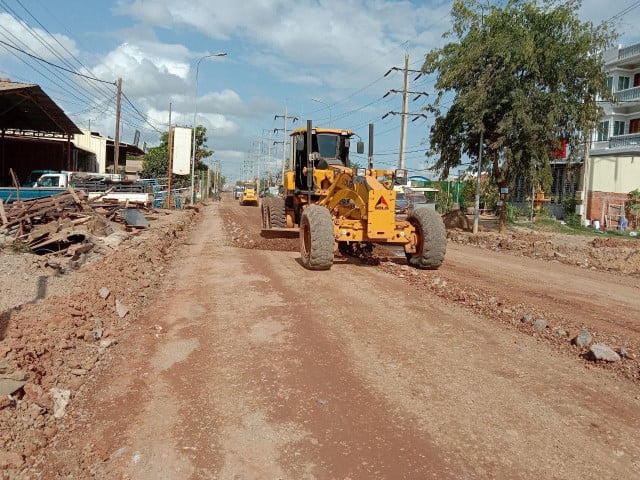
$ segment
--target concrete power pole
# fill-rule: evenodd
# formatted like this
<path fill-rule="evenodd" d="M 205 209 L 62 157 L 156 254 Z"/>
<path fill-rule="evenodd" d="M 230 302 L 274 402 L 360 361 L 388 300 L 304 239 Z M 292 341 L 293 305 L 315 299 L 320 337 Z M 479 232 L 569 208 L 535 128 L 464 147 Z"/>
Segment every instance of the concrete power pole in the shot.
<path fill-rule="evenodd" d="M 400 139 L 400 146 L 398 168 L 400 169 L 404 169 L 406 144 L 406 135 L 408 111 L 409 67 L 409 56 L 408 52 L 405 56 L 404 76 L 403 99 Z"/>
<path fill-rule="evenodd" d="M 116 120 L 114 140 L 114 173 L 118 173 L 119 163 L 119 154 L 120 132 L 121 103 L 122 89 L 122 78 L 118 78 L 117 84 L 116 107 Z M 125 167 L 126 165 L 126 158 L 125 160 Z"/>
<path fill-rule="evenodd" d="M 422 71 L 409 69 L 409 53 L 405 54 L 405 61 L 404 68 L 393 67 L 386 72 L 384 76 L 387 76 L 391 71 L 398 70 L 403 70 L 403 90 L 392 89 L 383 96 L 383 98 L 387 97 L 390 93 L 402 93 L 403 97 L 402 104 L 402 112 L 392 111 L 388 112 L 382 117 L 383 119 L 390 115 L 401 115 L 401 121 L 400 144 L 398 166 L 399 169 L 404 169 L 405 163 L 407 120 L 409 116 L 413 117 L 412 121 L 422 118 L 427 118 L 426 114 L 418 113 L 409 113 L 408 108 L 409 94 L 416 94 L 414 101 L 423 95 L 428 96 L 428 92 L 415 92 L 409 90 L 409 72 L 418 73 L 415 79 L 416 80 L 422 75 Z"/>
<path fill-rule="evenodd" d="M 282 181 L 284 185 L 284 177 L 286 169 L 287 139 L 287 123 L 288 119 L 292 119 L 292 124 L 299 119 L 295 116 L 288 116 L 287 108 L 285 105 L 284 115 L 275 115 L 274 120 L 279 118 L 283 118 L 283 129 L 273 129 L 276 131 L 283 130 L 283 148 L 282 171 Z"/>

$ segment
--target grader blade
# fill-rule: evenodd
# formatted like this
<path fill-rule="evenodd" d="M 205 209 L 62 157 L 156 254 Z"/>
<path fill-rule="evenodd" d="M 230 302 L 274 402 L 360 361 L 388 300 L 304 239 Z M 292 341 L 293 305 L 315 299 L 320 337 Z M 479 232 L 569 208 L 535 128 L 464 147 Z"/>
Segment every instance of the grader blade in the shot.
<path fill-rule="evenodd" d="M 271 228 L 265 228 L 261 229 L 261 236 L 267 238 L 298 238 L 300 230 L 298 227 L 285 228 L 281 227 L 275 227 Z"/>

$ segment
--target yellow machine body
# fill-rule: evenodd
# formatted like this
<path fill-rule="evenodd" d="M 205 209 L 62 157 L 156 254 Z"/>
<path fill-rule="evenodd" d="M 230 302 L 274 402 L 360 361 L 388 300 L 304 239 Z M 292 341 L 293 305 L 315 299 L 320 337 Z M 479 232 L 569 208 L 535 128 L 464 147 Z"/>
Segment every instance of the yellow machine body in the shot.
<path fill-rule="evenodd" d="M 249 205 L 258 206 L 258 198 L 255 185 L 256 184 L 244 182 L 243 186 L 244 188 L 240 196 L 239 203 L 244 206 Z"/>
<path fill-rule="evenodd" d="M 333 249 L 345 252 L 371 244 L 387 244 L 403 246 L 409 262 L 420 268 L 437 268 L 443 259 L 446 236 L 442 219 L 435 212 L 419 213 L 416 217 L 400 218 L 395 214 L 396 192 L 393 186 L 406 184 L 407 170 L 382 170 L 351 165 L 349 158 L 350 140 L 354 134 L 349 129 L 303 128 L 292 131 L 289 167 L 283 177 L 284 197 L 264 198 L 262 204 L 262 234 L 266 236 L 286 236 L 299 235 L 304 266 L 317 270 L 330 268 L 333 256 L 326 253 L 327 243 L 333 243 Z M 437 230 L 434 243 L 425 231 L 433 227 Z M 426 250 L 435 245 L 436 259 Z M 364 144 L 358 141 L 358 153 L 363 153 Z"/>

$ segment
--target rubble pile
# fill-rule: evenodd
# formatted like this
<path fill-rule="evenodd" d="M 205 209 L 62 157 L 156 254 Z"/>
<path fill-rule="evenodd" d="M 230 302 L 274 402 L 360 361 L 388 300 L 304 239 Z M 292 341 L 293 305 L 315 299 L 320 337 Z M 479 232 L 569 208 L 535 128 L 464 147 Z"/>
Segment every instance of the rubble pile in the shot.
<path fill-rule="evenodd" d="M 73 428 L 68 422 L 68 412 L 83 394 L 85 384 L 93 381 L 117 349 L 118 343 L 133 332 L 136 319 L 141 316 L 160 283 L 167 264 L 172 257 L 173 247 L 179 244 L 196 217 L 197 210 L 174 211 L 129 209 L 127 205 L 89 200 L 82 193 L 68 192 L 56 196 L 13 205 L 4 210 L 0 229 L 0 339 L 0 478 L 20 478 L 38 451 L 51 443 L 59 430 Z M 25 296 L 21 283 L 34 291 Z"/>

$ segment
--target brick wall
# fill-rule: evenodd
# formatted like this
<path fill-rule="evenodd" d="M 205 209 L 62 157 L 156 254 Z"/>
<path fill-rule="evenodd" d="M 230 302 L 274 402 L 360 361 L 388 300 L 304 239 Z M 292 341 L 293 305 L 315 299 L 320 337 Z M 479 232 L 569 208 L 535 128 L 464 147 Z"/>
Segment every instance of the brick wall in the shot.
<path fill-rule="evenodd" d="M 594 191 L 588 193 L 587 203 L 586 218 L 592 221 L 598 220 L 601 226 L 611 229 L 615 229 L 618 224 L 618 220 L 621 210 L 617 206 L 626 204 L 627 198 L 627 194 L 623 193 L 603 192 Z M 606 223 L 608 219 L 609 224 Z"/>

